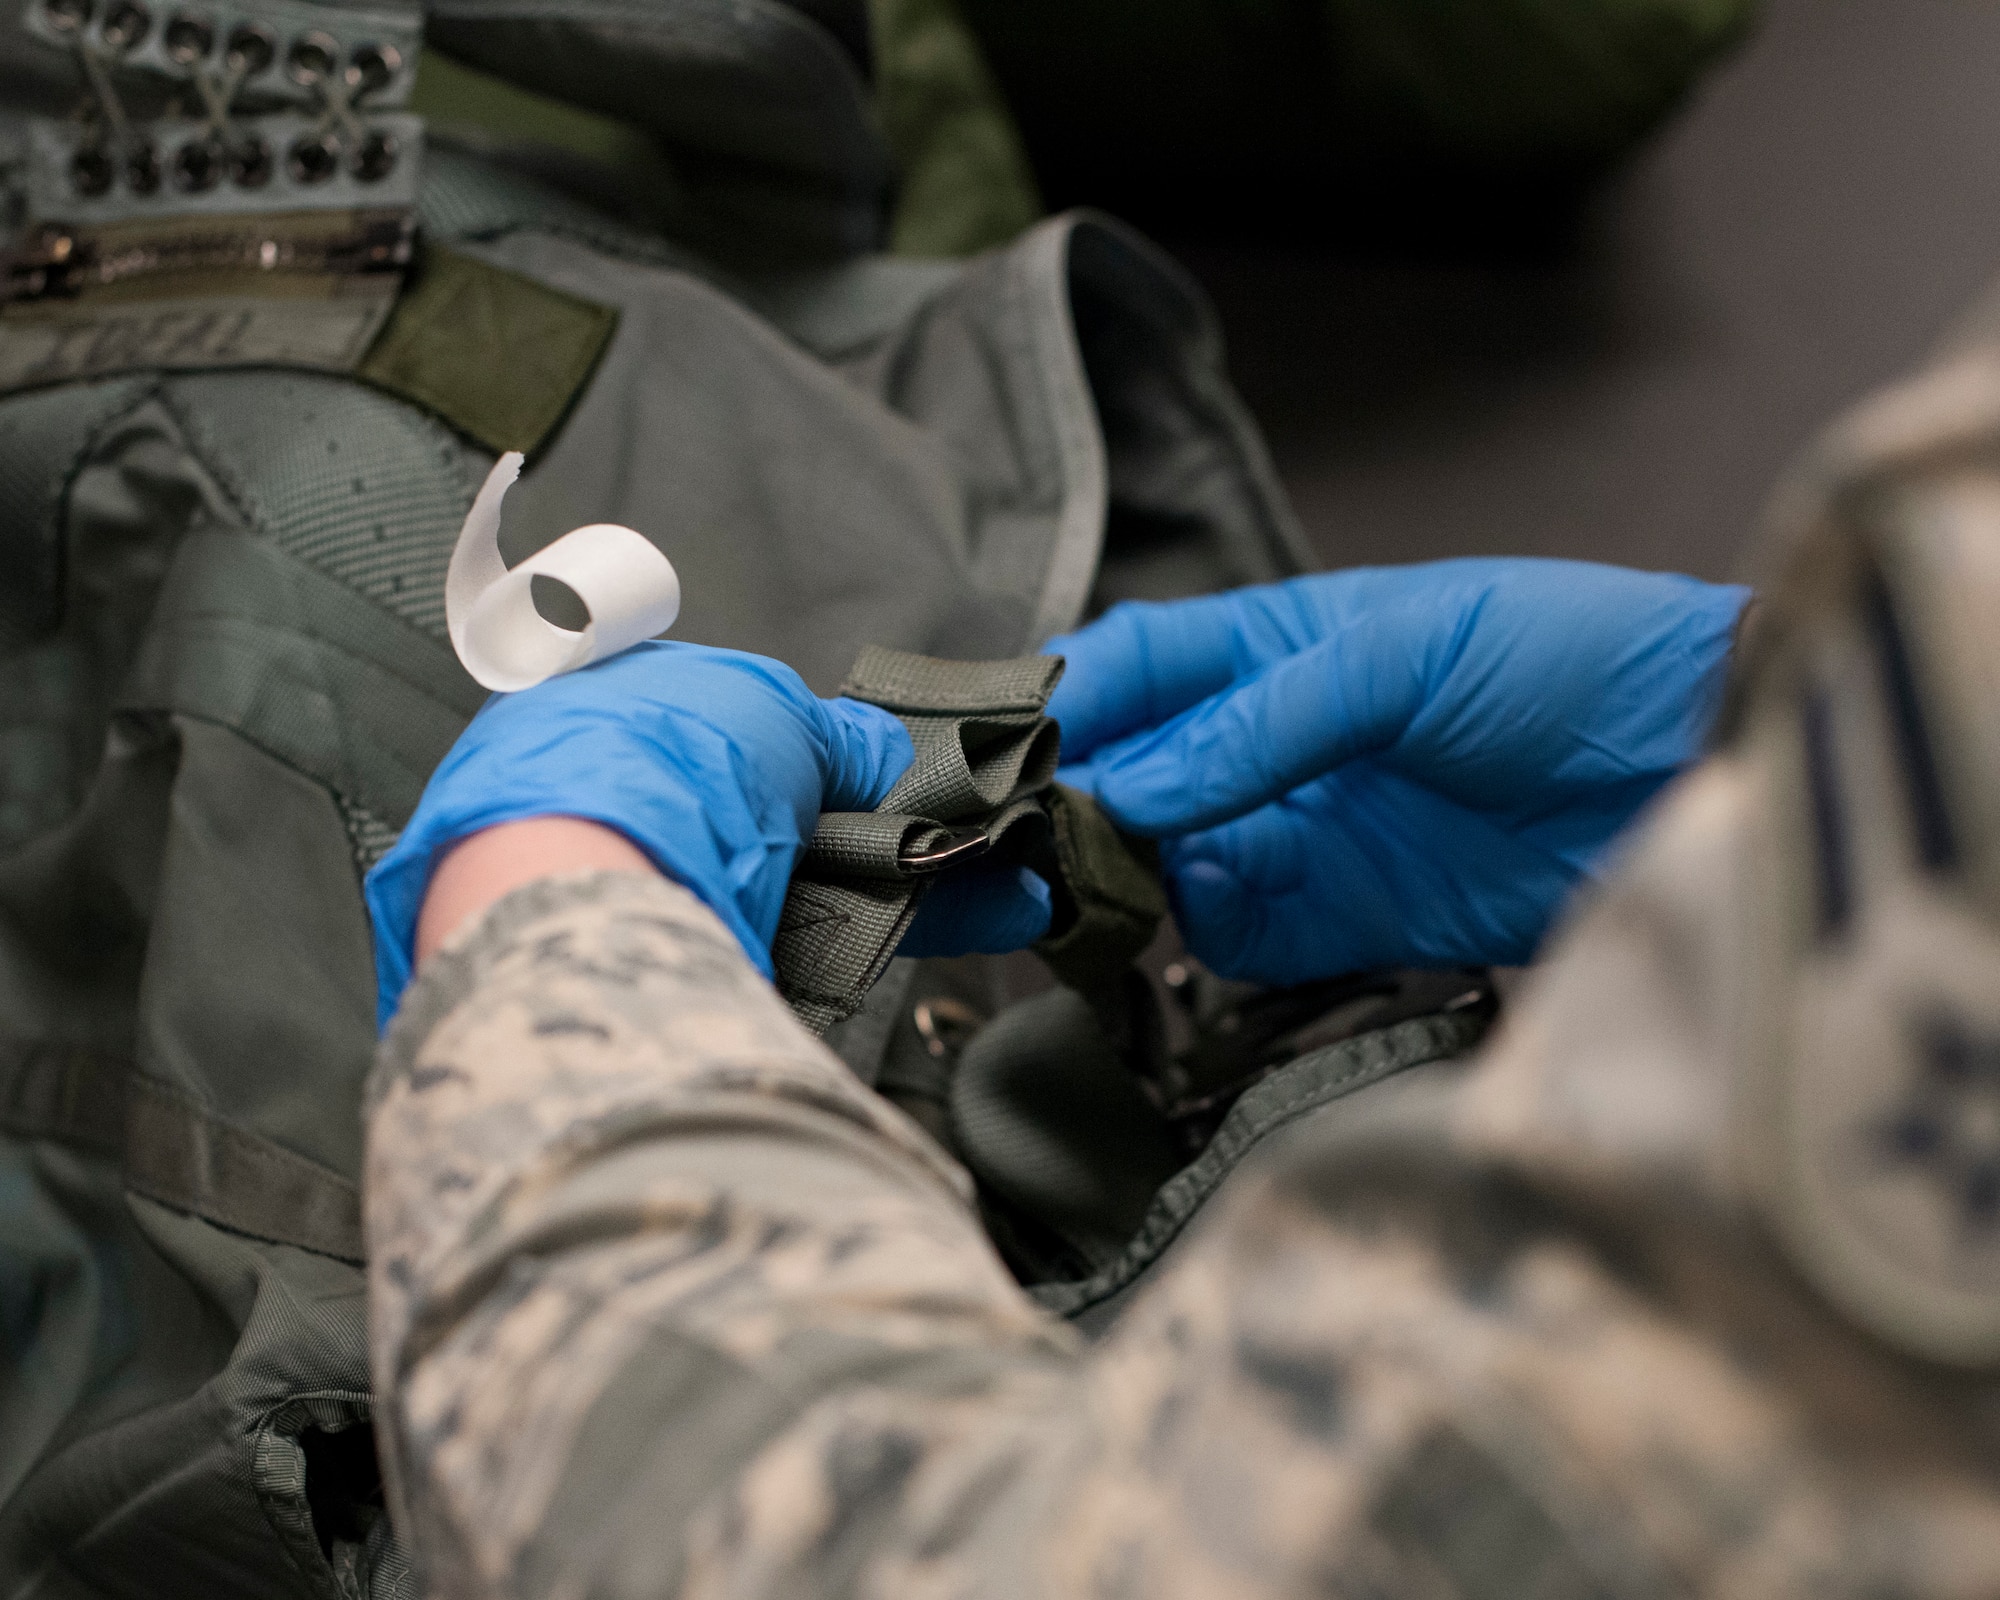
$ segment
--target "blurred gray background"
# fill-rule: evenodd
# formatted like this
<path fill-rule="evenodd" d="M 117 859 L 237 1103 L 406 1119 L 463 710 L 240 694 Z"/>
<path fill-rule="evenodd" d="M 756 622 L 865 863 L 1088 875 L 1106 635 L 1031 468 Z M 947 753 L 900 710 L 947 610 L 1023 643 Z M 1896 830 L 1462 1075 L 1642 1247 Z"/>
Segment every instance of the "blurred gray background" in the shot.
<path fill-rule="evenodd" d="M 1595 558 L 1716 578 L 1739 575 L 1775 475 L 1833 413 L 1918 360 L 2000 267 L 2000 0 L 1769 0 L 1760 30 L 1591 206 L 1573 238 L 1501 259 L 1366 259 L 1295 244 L 1166 239 L 1215 296 L 1230 340 L 1232 372 L 1266 430 L 1311 539 L 1328 564 L 1416 560 L 1467 553 L 1528 553 Z"/>

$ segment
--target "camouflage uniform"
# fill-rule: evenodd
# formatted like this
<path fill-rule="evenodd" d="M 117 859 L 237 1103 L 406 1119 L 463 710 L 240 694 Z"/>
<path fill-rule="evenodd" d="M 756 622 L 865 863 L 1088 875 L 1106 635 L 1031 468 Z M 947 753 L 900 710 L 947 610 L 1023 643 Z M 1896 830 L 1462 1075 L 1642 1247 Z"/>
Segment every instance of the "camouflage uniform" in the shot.
<path fill-rule="evenodd" d="M 1105 1340 L 1093 1346 L 1032 1306 L 991 1253 L 954 1164 L 800 1029 L 708 912 L 672 883 L 612 874 L 521 889 L 427 968 L 385 1043 L 370 1099 L 367 1198 L 375 1371 L 393 1513 L 435 1595 L 1507 1597 L 2000 1595 L 2000 726 L 2000 358 L 1978 348 L 1862 415 L 1822 452 L 1792 504 L 1720 752 L 1668 794 L 1479 1060 L 1420 1068 L 1337 1105 L 1232 1184 Z"/>

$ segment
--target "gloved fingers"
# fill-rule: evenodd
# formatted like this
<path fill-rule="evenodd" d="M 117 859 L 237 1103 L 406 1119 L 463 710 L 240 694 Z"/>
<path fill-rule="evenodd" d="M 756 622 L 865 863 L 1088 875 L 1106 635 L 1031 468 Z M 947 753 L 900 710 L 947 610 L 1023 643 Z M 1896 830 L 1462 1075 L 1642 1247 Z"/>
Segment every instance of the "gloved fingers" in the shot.
<path fill-rule="evenodd" d="M 1494 822 L 1363 761 L 1254 813 L 1165 845 L 1161 857 L 1176 917 L 1190 951 L 1223 977 L 1289 985 L 1348 971 L 1387 967 L 1519 963 L 1530 956 L 1577 881 L 1574 869 Z"/>
<path fill-rule="evenodd" d="M 1428 693 L 1432 654 L 1423 638 L 1389 616 L 1361 619 L 1311 648 L 1285 658 L 1221 691 L 1158 728 L 1100 750 L 1076 776 L 1120 827 L 1144 836 L 1163 837 L 1208 827 L 1256 810 L 1347 761 L 1391 745 L 1422 708 Z"/>
<path fill-rule="evenodd" d="M 1049 703 L 1049 713 L 1062 725 L 1064 757 L 1074 762 L 1111 741 L 1158 725 L 1263 666 L 1307 648 L 1326 635 L 1330 619 L 1342 608 L 1329 602 L 1370 581 L 1368 573 L 1323 575 L 1173 602 L 1123 602 L 1078 632 L 1050 640 L 1043 652 L 1064 655 L 1068 667 Z"/>
<path fill-rule="evenodd" d="M 1173 602 L 1123 602 L 1079 631 L 1050 640 L 1043 653 L 1063 655 L 1067 669 L 1048 703 L 1048 713 L 1061 724 L 1064 757 L 1076 760 L 1114 739 L 1158 724 L 1228 685 L 1237 676 L 1236 623 L 1240 605 L 1237 595 L 1223 594 Z"/>
<path fill-rule="evenodd" d="M 1399 964 L 1408 943 L 1400 887 L 1401 863 L 1384 858 L 1366 822 L 1338 802 L 1313 804 L 1313 794 L 1278 802 L 1219 827 L 1166 843 L 1161 863 L 1177 923 L 1190 951 L 1220 976 L 1272 984 L 1290 984 L 1374 966 Z"/>
<path fill-rule="evenodd" d="M 821 701 L 789 667 L 767 658 L 684 643 L 653 641 L 516 694 L 497 695 L 487 702 L 432 775 L 401 839 L 370 875 L 365 890 L 377 937 L 379 997 L 386 1015 L 407 980 L 415 924 L 435 862 L 452 843 L 493 824 L 544 815 L 572 815 L 613 827 L 714 909 L 764 971 L 793 865 L 821 810 L 873 807 L 914 757 L 908 733 L 895 718 L 877 708 Z"/>
<path fill-rule="evenodd" d="M 1672 779 L 1667 775 L 1646 772 L 1623 783 L 1608 783 L 1557 798 L 1554 804 L 1547 793 L 1536 798 L 1541 802 L 1494 814 L 1497 820 L 1518 838 L 1567 864 L 1580 875 L 1599 872 L 1609 850 L 1645 808 Z"/>
<path fill-rule="evenodd" d="M 1007 953 L 1028 947 L 1047 932 L 1051 917 L 1051 895 L 1048 885 L 1027 867 L 971 867 L 944 875 L 930 890 L 897 951 L 900 956 L 920 957 Z"/>
<path fill-rule="evenodd" d="M 1550 804 L 1637 779 L 1668 777 L 1699 754 L 1726 674 L 1733 629 L 1748 592 L 1676 576 L 1562 561 L 1518 560 L 1489 571 L 1463 637 L 1435 677 L 1432 699 L 1388 760 L 1415 778 L 1472 806 L 1516 808 Z"/>
<path fill-rule="evenodd" d="M 823 702 L 827 724 L 828 744 L 822 811 L 864 811 L 876 808 L 915 759 L 914 744 L 903 722 L 885 709 L 841 696 Z"/>

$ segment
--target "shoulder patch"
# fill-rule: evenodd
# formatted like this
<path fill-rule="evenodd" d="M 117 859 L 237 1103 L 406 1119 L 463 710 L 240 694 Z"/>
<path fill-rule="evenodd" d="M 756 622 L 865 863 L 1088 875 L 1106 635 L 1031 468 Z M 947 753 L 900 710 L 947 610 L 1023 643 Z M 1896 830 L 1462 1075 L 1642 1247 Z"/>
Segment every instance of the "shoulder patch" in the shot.
<path fill-rule="evenodd" d="M 1965 1367 L 2000 1363 L 2000 999 L 1991 978 L 2000 968 L 2000 937 L 1941 893 L 1912 886 L 1869 919 L 1856 948 L 1801 975 L 1782 1049 L 1769 1061 L 1745 1140 L 1745 1160 L 1766 1168 L 1759 1182 L 1794 1258 L 1824 1293 L 1876 1336 L 1919 1357 Z"/>

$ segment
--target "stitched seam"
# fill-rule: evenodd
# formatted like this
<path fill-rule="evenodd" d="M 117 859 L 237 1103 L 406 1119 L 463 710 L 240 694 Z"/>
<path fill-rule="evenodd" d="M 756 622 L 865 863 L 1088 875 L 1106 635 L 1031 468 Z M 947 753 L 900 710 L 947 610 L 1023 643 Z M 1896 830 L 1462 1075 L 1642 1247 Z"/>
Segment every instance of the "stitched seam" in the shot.
<path fill-rule="evenodd" d="M 1239 1121 L 1233 1109 L 1222 1130 L 1195 1161 L 1160 1187 L 1132 1240 L 1113 1263 L 1082 1282 L 1044 1285 L 1030 1291 L 1043 1305 L 1064 1315 L 1074 1314 L 1126 1286 L 1162 1255 L 1255 1145 L 1301 1114 L 1338 1099 L 1361 1079 L 1375 1080 L 1441 1058 L 1470 1043 L 1468 1024 L 1443 1016 L 1416 1018 L 1307 1055 L 1288 1065 L 1287 1072 L 1340 1053 L 1360 1057 L 1352 1067 L 1309 1088 L 1301 1086 Z"/>

